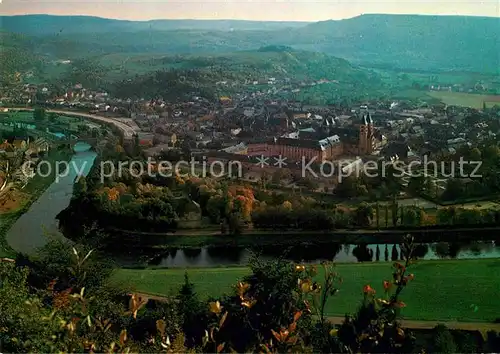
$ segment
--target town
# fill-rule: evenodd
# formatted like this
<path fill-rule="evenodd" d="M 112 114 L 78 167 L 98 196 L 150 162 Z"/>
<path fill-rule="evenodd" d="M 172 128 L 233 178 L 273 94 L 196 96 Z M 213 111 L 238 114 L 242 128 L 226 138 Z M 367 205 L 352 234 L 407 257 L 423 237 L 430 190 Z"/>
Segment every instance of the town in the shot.
<path fill-rule="evenodd" d="M 417 163 L 424 157 L 435 160 L 454 155 L 457 151 L 495 143 L 500 132 L 498 121 L 498 106 L 482 110 L 442 104 L 393 100 L 360 102 L 350 107 L 334 105 L 307 105 L 296 101 L 274 100 L 263 92 L 243 93 L 231 97 L 221 97 L 215 101 L 193 96 L 191 101 L 171 103 L 160 100 L 124 100 L 111 98 L 106 92 L 93 92 L 77 84 L 63 95 L 38 103 L 54 115 L 84 117 L 94 122 L 74 127 L 72 134 L 81 134 L 81 130 L 99 135 L 99 123 L 110 124 L 122 134 L 124 148 L 129 150 L 138 144 L 146 158 L 156 159 L 181 153 L 187 159 L 229 162 L 238 160 L 244 167 L 244 179 L 257 181 L 286 166 L 288 174 L 300 174 L 302 159 L 313 160 L 315 166 L 328 161 L 351 170 L 368 161 L 399 161 L 404 164 Z M 30 142 L 28 136 L 10 141 L 5 140 L 1 146 L 2 155 L 10 159 L 21 152 L 36 163 L 39 153 L 48 151 L 47 135 L 36 133 Z M 47 89 L 29 85 L 20 97 L 2 97 L 3 109 L 1 126 L 12 130 L 15 113 L 19 108 L 16 99 L 25 99 L 29 106 L 33 97 L 40 93 L 47 95 Z M 339 180 L 331 179 L 317 181 L 317 190 L 333 191 Z M 447 179 L 433 176 L 433 188 L 444 192 Z M 26 185 L 25 175 L 19 171 L 10 174 Z M 285 163 L 281 166 L 274 165 L 274 160 L 281 157 Z M 402 183 L 408 185 L 410 175 L 402 177 Z M 259 159 L 267 158 L 265 166 L 259 166 Z M 53 121 L 56 131 L 61 123 Z M 268 83 L 275 85 L 274 78 L 270 78 Z M 9 174 L 6 166 L 2 175 Z M 2 180 L 4 189 L 8 181 Z M 467 184 L 467 176 L 461 176 Z M 22 165 L 18 158 L 17 167 Z"/>

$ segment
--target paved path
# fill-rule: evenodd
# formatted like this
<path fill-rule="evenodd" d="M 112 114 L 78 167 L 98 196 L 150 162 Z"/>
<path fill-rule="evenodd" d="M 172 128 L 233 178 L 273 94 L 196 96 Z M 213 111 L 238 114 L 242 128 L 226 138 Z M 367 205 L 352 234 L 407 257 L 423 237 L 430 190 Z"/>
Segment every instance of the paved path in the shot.
<path fill-rule="evenodd" d="M 438 325 L 442 324 L 451 329 L 464 330 L 475 330 L 488 331 L 492 330 L 496 331 L 500 331 L 500 324 L 489 323 L 483 322 L 469 322 L 447 321 L 430 321 L 408 320 L 402 320 L 401 324 L 403 328 L 416 329 L 432 329 Z M 334 316 L 336 317 L 328 317 L 328 320 L 335 324 L 340 324 L 344 321 L 344 317 Z"/>

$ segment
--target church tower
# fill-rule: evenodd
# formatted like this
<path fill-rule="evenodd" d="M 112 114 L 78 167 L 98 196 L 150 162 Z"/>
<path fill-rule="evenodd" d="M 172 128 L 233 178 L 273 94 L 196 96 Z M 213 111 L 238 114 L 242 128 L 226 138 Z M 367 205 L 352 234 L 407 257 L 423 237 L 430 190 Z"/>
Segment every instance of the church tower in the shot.
<path fill-rule="evenodd" d="M 367 139 L 366 144 L 367 142 L 366 149 L 366 153 L 370 155 L 373 151 L 373 147 L 374 131 L 373 121 L 370 113 L 368 111 L 367 113 Z"/>
<path fill-rule="evenodd" d="M 361 121 L 359 129 L 359 135 L 358 150 L 360 155 L 363 155 L 367 153 L 368 130 L 369 126 L 367 119 L 367 116 L 363 113 L 361 116 Z"/>

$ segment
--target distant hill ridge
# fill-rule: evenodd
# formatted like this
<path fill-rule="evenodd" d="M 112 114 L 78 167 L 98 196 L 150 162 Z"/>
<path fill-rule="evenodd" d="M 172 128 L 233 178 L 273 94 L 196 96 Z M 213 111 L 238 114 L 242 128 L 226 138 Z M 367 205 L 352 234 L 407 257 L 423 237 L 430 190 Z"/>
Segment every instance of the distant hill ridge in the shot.
<path fill-rule="evenodd" d="M 292 27 L 303 27 L 310 22 L 288 21 L 261 21 L 239 20 L 207 20 L 185 19 L 163 19 L 143 21 L 138 21 L 111 19 L 91 16 L 60 16 L 39 14 L 41 15 L 26 15 L 0 16 L 0 27 L 7 31 L 27 34 L 32 35 L 48 35 L 60 33 L 103 33 L 117 31 L 131 32 L 142 31 L 191 30 L 214 30 L 219 31 L 242 30 L 267 30 L 280 29 Z"/>
<path fill-rule="evenodd" d="M 500 62 L 500 17 L 397 15 L 370 14 L 343 20 L 331 20 L 312 23 L 223 20 L 173 20 L 127 21 L 81 16 L 57 16 L 41 15 L 7 16 L 0 17 L 0 25 L 2 30 L 37 36 L 38 51 L 44 55 L 60 57 L 76 57 L 117 53 L 172 54 L 201 54 L 251 50 L 273 46 L 320 52 L 345 59 L 356 64 L 368 65 L 372 64 L 422 70 L 445 70 L 468 71 L 499 74 Z"/>

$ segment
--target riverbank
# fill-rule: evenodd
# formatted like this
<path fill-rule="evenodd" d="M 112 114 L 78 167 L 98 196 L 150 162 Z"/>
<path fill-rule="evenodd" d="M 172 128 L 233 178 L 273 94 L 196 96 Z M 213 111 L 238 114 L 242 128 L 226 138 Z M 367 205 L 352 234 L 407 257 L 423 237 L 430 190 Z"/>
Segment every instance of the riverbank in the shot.
<path fill-rule="evenodd" d="M 415 280 L 403 292 L 402 299 L 408 306 L 402 310 L 402 318 L 414 320 L 457 321 L 477 321 L 492 322 L 500 316 L 500 303 L 497 299 L 500 286 L 500 279 L 497 275 L 500 270 L 500 259 L 483 259 L 481 260 L 455 260 L 419 261 L 410 267 L 410 272 L 415 273 Z M 184 269 L 164 269 L 160 270 L 144 269 L 118 269 L 112 280 L 137 292 L 162 296 L 169 296 L 175 294 L 184 282 L 184 274 L 187 270 L 191 282 L 195 284 L 195 291 L 205 297 L 216 297 L 230 292 L 235 283 L 250 272 L 248 267 L 221 267 L 220 268 Z M 326 309 L 328 316 L 342 316 L 347 313 L 354 313 L 362 298 L 362 287 L 369 283 L 378 293 L 383 294 L 382 281 L 391 278 L 391 262 L 371 263 L 339 264 L 335 267 L 344 280 L 337 295 L 329 299 Z M 323 276 L 320 266 L 318 278 Z"/>
<path fill-rule="evenodd" d="M 55 166 L 58 161 L 69 161 L 73 155 L 73 151 L 68 149 L 63 150 L 52 150 L 44 160 L 50 164 L 50 169 L 51 173 L 43 177 L 37 174 L 29 181 L 25 188 L 20 191 L 16 191 L 12 188 L 1 196 L 5 202 L 0 210 L 0 257 L 11 257 L 15 255 L 15 251 L 11 247 L 6 238 L 8 232 L 21 216 L 25 214 L 30 208 L 40 197 L 54 181 L 56 177 L 56 171 Z"/>
<path fill-rule="evenodd" d="M 154 233 L 120 230 L 112 230 L 112 240 L 116 238 L 116 242 L 111 242 L 113 249 L 136 247 L 160 249 L 165 248 L 187 248 L 231 246 L 238 247 L 247 247 L 271 245 L 284 246 L 291 246 L 305 243 L 316 244 L 332 243 L 353 244 L 365 243 L 372 244 L 397 244 L 402 242 L 404 236 L 411 233 L 415 238 L 416 242 L 427 243 L 444 242 L 477 241 L 485 240 L 490 241 L 500 241 L 500 226 L 483 227 L 457 228 L 430 228 L 420 229 L 416 228 L 376 230 L 372 229 L 360 230 L 305 231 L 250 230 L 236 236 L 228 235 L 222 235 L 220 231 L 194 230 L 179 230 L 175 233 Z"/>
<path fill-rule="evenodd" d="M 6 233 L 5 238 L 6 241 L 13 251 L 28 254 L 34 252 L 40 247 L 44 246 L 48 240 L 46 236 L 47 233 L 61 237 L 55 216 L 63 209 L 67 207 L 72 196 L 74 180 L 80 173 L 87 174 L 96 156 L 95 152 L 87 151 L 91 147 L 84 143 L 75 145 L 74 150 L 77 153 L 67 155 L 65 158 L 66 162 L 71 156 L 70 169 L 55 182 L 55 169 L 52 169 L 53 173 L 44 178 L 45 183 L 37 182 L 34 177 L 32 186 L 26 190 L 37 196 L 31 199 L 26 212 L 21 215 L 13 224 Z M 52 162 L 61 161 L 63 157 L 52 155 Z"/>

